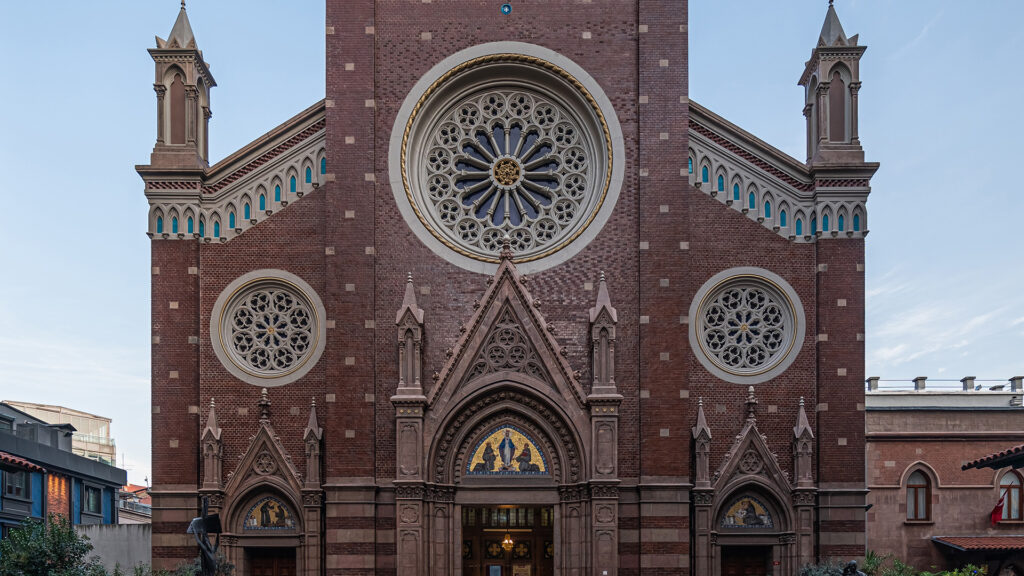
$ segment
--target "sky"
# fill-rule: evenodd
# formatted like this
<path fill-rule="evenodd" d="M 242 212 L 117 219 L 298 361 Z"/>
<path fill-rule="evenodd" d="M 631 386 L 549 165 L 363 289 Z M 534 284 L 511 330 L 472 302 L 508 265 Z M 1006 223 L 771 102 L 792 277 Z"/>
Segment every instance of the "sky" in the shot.
<path fill-rule="evenodd" d="M 56 1 L 7 3 L 0 29 L 0 56 L 5 82 L 0 87 L 0 171 L 3 206 L 0 216 L 0 399 L 59 404 L 110 417 L 121 463 L 134 484 L 149 477 L 150 241 L 145 234 L 147 206 L 134 165 L 147 163 L 155 137 L 154 67 L 146 49 L 154 46 L 154 35 L 167 36 L 180 8 L 177 0 Z M 1024 3 L 1012 0 L 965 3 L 952 0 L 837 0 L 836 7 L 846 32 L 868 46 L 861 65 L 860 135 L 868 160 L 881 162 L 868 203 L 866 373 L 897 382 L 920 376 L 953 381 L 968 375 L 1001 381 L 1024 372 L 1024 257 L 1019 212 L 1022 185 L 1006 172 L 1020 161 L 1024 116 L 1018 112 L 1024 81 L 1020 73 L 1024 31 L 1004 23 L 1024 20 Z M 802 161 L 805 155 L 802 91 L 796 84 L 821 28 L 827 4 L 824 0 L 690 0 L 690 98 Z M 213 90 L 210 153 L 216 162 L 324 96 L 324 0 L 190 0 L 188 9 L 194 32 L 219 86 Z M 542 0 L 518 0 L 525 10 L 544 6 Z"/>

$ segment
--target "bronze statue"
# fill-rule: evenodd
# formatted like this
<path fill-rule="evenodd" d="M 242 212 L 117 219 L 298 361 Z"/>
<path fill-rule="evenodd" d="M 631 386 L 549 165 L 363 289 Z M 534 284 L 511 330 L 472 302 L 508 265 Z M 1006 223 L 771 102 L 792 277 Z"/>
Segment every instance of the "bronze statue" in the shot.
<path fill-rule="evenodd" d="M 201 516 L 193 519 L 190 523 L 186 533 L 193 534 L 200 549 L 200 576 L 215 576 L 217 569 L 217 553 L 219 546 L 219 537 L 221 530 L 219 515 L 212 515 L 208 514 L 209 498 L 204 496 L 202 500 L 202 511 Z M 209 537 L 211 533 L 217 535 L 215 544 L 211 544 Z"/>

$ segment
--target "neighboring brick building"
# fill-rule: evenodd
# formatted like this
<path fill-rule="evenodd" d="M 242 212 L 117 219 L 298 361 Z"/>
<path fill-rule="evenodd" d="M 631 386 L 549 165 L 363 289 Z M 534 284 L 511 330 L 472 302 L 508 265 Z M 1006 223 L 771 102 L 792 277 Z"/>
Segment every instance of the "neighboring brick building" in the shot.
<path fill-rule="evenodd" d="M 517 3 L 510 16 L 479 2 L 327 0 L 327 97 L 219 163 L 208 164 L 210 92 L 215 83 L 182 9 L 169 36 L 154 47 L 158 132 L 150 163 L 138 167 L 150 205 L 152 248 L 153 556 L 156 567 L 171 567 L 197 553 L 185 529 L 204 495 L 223 519 L 223 549 L 242 574 L 733 574 L 757 572 L 786 576 L 818 558 L 864 554 L 864 242 L 869 181 L 879 165 L 865 162 L 857 130 L 860 45 L 845 34 L 831 5 L 800 77 L 808 143 L 806 162 L 787 156 L 689 99 L 686 1 Z"/>
<path fill-rule="evenodd" d="M 75 524 L 116 524 L 118 519 L 116 497 L 119 486 L 125 482 L 126 471 L 72 453 L 72 438 L 75 428 L 69 424 L 51 424 L 7 404 L 0 402 L 0 526 L 3 535 L 27 518 L 44 518 L 49 514 L 63 514 Z"/>
<path fill-rule="evenodd" d="M 993 386 L 968 377 L 959 389 L 927 384 L 925 377 L 916 379 L 914 388 L 878 386 L 878 379 L 870 379 L 866 402 L 866 450 L 870 509 L 868 513 L 868 549 L 901 559 L 921 570 L 955 568 L 967 562 L 988 565 L 990 575 L 1024 575 L 1024 537 L 1020 536 L 1024 522 L 1021 496 L 1021 475 L 1006 464 L 995 469 L 962 468 L 983 456 L 1024 443 L 1024 407 L 1020 404 L 1024 388 L 1021 377 L 1010 379 L 1009 383 Z M 1008 492 L 1002 521 L 993 526 L 989 517 L 1001 494 Z"/>

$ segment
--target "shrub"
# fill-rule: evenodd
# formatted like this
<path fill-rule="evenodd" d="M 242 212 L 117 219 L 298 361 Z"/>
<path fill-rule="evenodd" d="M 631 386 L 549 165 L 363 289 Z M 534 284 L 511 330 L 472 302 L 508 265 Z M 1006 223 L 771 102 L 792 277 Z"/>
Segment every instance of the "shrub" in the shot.
<path fill-rule="evenodd" d="M 96 556 L 88 557 L 93 548 L 87 538 L 79 535 L 65 516 L 51 514 L 46 521 L 32 519 L 28 519 L 20 526 L 12 530 L 7 539 L 0 540 L 0 576 L 105 576 L 106 572 Z"/>

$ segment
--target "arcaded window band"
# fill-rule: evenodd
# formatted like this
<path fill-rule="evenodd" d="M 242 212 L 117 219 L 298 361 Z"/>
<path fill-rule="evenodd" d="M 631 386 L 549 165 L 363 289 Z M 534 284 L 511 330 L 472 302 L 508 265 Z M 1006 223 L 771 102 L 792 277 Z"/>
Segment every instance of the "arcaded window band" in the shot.
<path fill-rule="evenodd" d="M 310 286 L 295 275 L 279 270 L 261 270 L 247 274 L 231 283 L 220 295 L 211 314 L 211 343 L 216 354 L 226 369 L 239 379 L 258 386 L 280 386 L 294 381 L 306 374 L 316 363 L 324 348 L 326 339 L 325 312 L 322 302 Z"/>
<path fill-rule="evenodd" d="M 691 306 L 689 333 L 691 347 L 699 362 L 714 375 L 729 382 L 747 384 L 764 382 L 784 372 L 799 353 L 805 333 L 805 320 L 801 302 L 792 287 L 777 275 L 759 268 L 744 267 L 723 271 L 706 282 L 698 291 Z"/>

